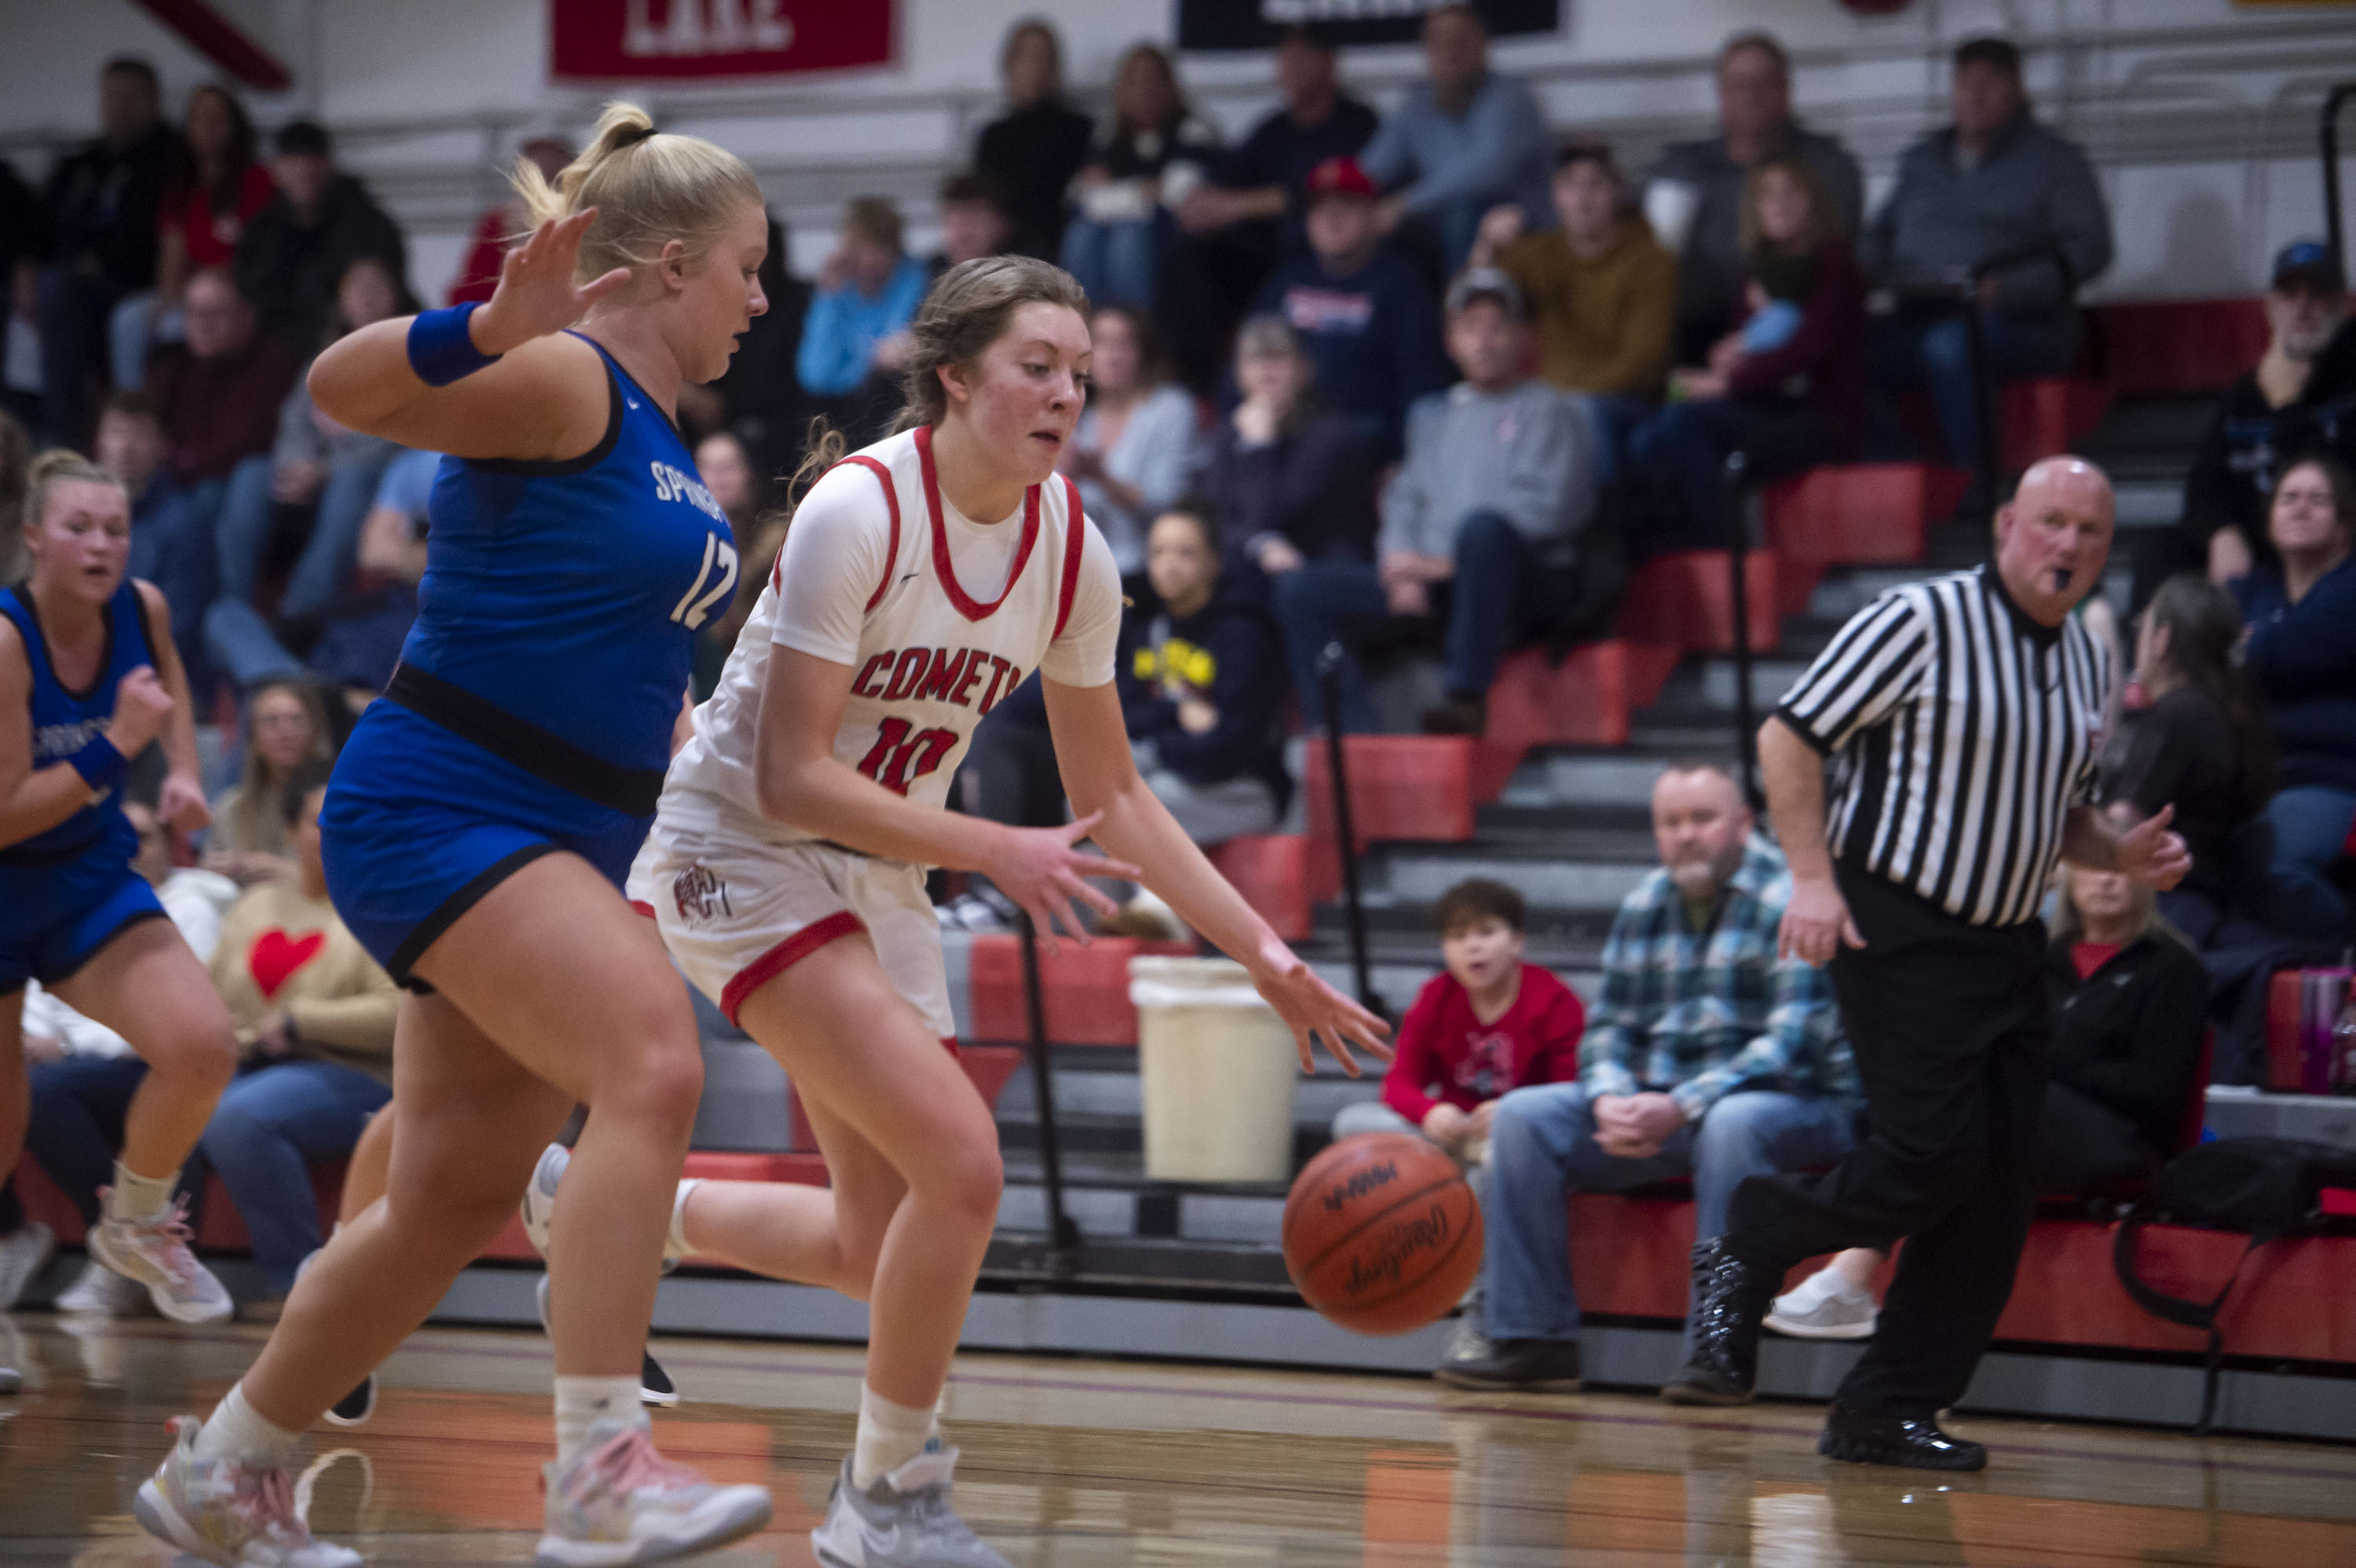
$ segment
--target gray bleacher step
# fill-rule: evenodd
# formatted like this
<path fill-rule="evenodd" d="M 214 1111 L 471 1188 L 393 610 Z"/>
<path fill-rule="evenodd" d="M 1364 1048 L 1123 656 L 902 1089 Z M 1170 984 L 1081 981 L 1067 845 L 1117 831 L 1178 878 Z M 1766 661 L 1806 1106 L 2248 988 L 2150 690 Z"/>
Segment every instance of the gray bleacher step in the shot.
<path fill-rule="evenodd" d="M 1394 900 L 1427 904 L 1457 882 L 1472 876 L 1493 880 L 1515 888 L 1530 904 L 1553 909 L 1614 910 L 1652 869 L 1651 864 L 1580 862 L 1506 856 L 1477 842 L 1445 848 L 1445 852 L 1395 853 L 1386 858 L 1383 869 L 1386 892 Z"/>
<path fill-rule="evenodd" d="M 1500 795 L 1498 805 L 1510 808 L 1532 808 L 1565 805 L 1617 806 L 1646 811 L 1654 786 L 1668 757 L 1615 752 L 1550 751 L 1525 759 Z"/>

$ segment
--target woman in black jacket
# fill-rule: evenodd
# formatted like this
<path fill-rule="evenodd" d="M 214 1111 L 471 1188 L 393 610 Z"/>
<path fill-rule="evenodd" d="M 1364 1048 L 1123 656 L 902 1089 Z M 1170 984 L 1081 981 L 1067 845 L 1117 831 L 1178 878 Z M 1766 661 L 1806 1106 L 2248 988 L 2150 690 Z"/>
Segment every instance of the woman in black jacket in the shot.
<path fill-rule="evenodd" d="M 1374 479 L 1377 464 L 1350 421 L 1323 409 L 1315 392 L 1315 368 L 1283 317 L 1270 314 L 1250 317 L 1237 332 L 1235 372 L 1244 398 L 1233 412 L 1215 425 L 1205 443 L 1198 489 L 1214 514 L 1221 550 L 1230 567 L 1245 565 L 1254 591 L 1309 560 L 1328 559 L 1371 560 L 1376 524 Z"/>
<path fill-rule="evenodd" d="M 2055 1010 L 2040 1131 L 2040 1190 L 2049 1196 L 2104 1195 L 2120 1184 L 2147 1179 L 2178 1149 L 2187 1106 L 2196 1086 L 2205 1030 L 2206 976 L 2199 960 L 2159 919 L 2153 892 L 2123 875 L 2064 866 L 2049 958 Z M 1885 1254 L 1876 1248 L 1850 1249 L 1775 1301 L 1764 1323 L 1774 1331 L 1804 1338 L 1856 1339 L 1871 1335 L 1878 1314 L 1869 1282 Z"/>

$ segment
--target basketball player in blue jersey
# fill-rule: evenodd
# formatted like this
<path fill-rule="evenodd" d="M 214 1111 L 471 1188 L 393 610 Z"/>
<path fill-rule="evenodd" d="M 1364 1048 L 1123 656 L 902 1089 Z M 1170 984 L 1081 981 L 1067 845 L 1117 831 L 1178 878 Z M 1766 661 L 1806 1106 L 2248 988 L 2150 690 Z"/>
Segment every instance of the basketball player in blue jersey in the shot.
<path fill-rule="evenodd" d="M 614 103 L 553 187 L 528 165 L 516 176 L 538 230 L 507 257 L 492 300 L 361 328 L 320 354 L 308 382 L 318 410 L 348 428 L 447 454 L 435 482 L 419 614 L 385 698 L 367 709 L 340 758 L 320 820 L 330 894 L 348 926 L 406 989 L 396 1034 L 393 1141 L 386 1196 L 335 1235 L 298 1282 L 255 1365 L 203 1424 L 181 1417 L 176 1448 L 138 1495 L 137 1518 L 150 1532 L 225 1568 L 344 1568 L 358 1554 L 312 1538 L 286 1477 L 300 1435 L 395 1349 L 513 1213 L 541 1150 L 578 1101 L 589 1108 L 552 1227 L 557 1457 L 547 1468 L 541 1563 L 576 1568 L 652 1562 L 703 1550 L 760 1528 L 772 1509 L 765 1488 L 715 1486 L 652 1449 L 637 1377 L 664 1243 L 701 1083 L 693 1014 L 656 930 L 618 891 L 654 810 L 687 688 L 694 631 L 734 593 L 736 547 L 669 417 L 682 382 L 716 379 L 765 300 L 756 278 L 767 231 L 758 187 L 738 158 L 701 140 L 656 132 L 643 111 Z"/>
<path fill-rule="evenodd" d="M 169 763 L 157 816 L 186 830 L 206 824 L 187 685 L 171 640 L 166 599 L 153 585 L 127 579 L 131 508 L 119 479 L 69 451 L 45 453 L 32 466 L 24 534 L 33 564 L 27 582 L 0 592 L 0 1172 L 16 1166 L 30 1109 L 19 1029 L 26 983 L 33 979 L 129 1040 L 149 1068 L 130 1104 L 113 1179 L 87 1244 L 103 1265 L 146 1286 L 158 1310 L 182 1323 L 220 1320 L 232 1309 L 229 1294 L 193 1257 L 175 1186 L 237 1061 L 233 1027 L 205 968 L 170 923 L 148 883 L 130 868 L 138 837 L 121 807 L 125 766 L 158 739 Z"/>

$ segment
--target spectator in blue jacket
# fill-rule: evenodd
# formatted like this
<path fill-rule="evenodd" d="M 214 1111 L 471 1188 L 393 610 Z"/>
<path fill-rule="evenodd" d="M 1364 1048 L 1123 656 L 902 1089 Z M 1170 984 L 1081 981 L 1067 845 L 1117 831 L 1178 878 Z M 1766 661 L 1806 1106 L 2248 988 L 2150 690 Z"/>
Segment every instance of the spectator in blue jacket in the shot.
<path fill-rule="evenodd" d="M 2114 245 L 2104 197 L 2082 148 L 2036 122 L 2022 86 L 2020 51 L 2005 38 L 1985 37 L 1965 42 L 1953 57 L 1952 125 L 1919 140 L 1901 158 L 1895 191 L 1866 231 L 1864 251 L 1868 269 L 1886 283 L 1949 283 L 1988 262 L 2043 245 L 2048 251 L 1999 270 L 1979 283 L 1976 298 L 1988 374 L 1997 380 L 2060 374 L 2072 362 L 2080 336 L 2074 292 L 2108 268 Z M 1965 317 L 1944 303 L 1887 317 L 1870 343 L 1870 370 L 1875 384 L 1892 393 L 1921 385 L 1932 399 L 1951 462 L 1974 463 L 1979 440 Z M 1888 425 L 1886 442 L 1903 440 Z"/>
<path fill-rule="evenodd" d="M 1181 500 L 1155 519 L 1148 535 L 1147 571 L 1158 605 L 1128 615 L 1119 673 L 1124 715 L 1141 777 L 1194 841 L 1207 848 L 1241 835 L 1269 832 L 1282 815 L 1290 786 L 1282 757 L 1282 667 L 1273 627 L 1253 595 L 1224 579 L 1215 522 L 1206 503 Z"/>
<path fill-rule="evenodd" d="M 1401 451 L 1407 411 L 1419 399 L 1447 385 L 1451 379 L 1440 339 L 1439 317 L 1429 282 L 1415 265 L 1384 242 L 1374 183 L 1356 160 L 1341 156 L 1323 162 L 1309 177 L 1308 253 L 1280 263 L 1264 288 L 1256 310 L 1283 316 L 1315 366 L 1317 382 L 1327 407 L 1354 420 L 1364 443 L 1381 460 L 1396 459 Z"/>
<path fill-rule="evenodd" d="M 894 379 L 905 344 L 904 334 L 930 284 L 925 264 L 905 253 L 901 216 L 888 198 L 862 196 L 847 204 L 838 247 L 823 264 L 804 325 L 795 367 L 800 385 L 857 446 L 878 437 L 898 403 Z"/>
<path fill-rule="evenodd" d="M 1472 5 L 1450 4 L 1428 12 L 1421 33 L 1429 80 L 1413 85 L 1367 144 L 1360 160 L 1377 184 L 1392 189 L 1381 210 L 1386 229 L 1411 218 L 1435 229 L 1449 273 L 1462 266 L 1474 241 L 1482 215 L 1504 201 L 1518 202 L 1532 229 L 1550 227 L 1549 169 L 1550 138 L 1535 98 L 1524 82 L 1492 72 L 1488 60 L 1489 32 Z"/>
<path fill-rule="evenodd" d="M 2330 456 L 2310 455 L 2292 463 L 2276 484 L 2267 528 L 2278 560 L 2263 565 L 2234 586 L 2250 629 L 2244 650 L 2245 668 L 2271 701 L 2283 787 L 2266 807 L 2274 834 L 2275 925 L 2286 934 L 2335 941 L 2348 933 L 2350 908 L 2344 884 L 2334 885 L 2333 868 L 2344 861 L 2356 823 L 2356 560 L 2351 560 L 2351 534 L 2356 534 L 2356 480 Z"/>

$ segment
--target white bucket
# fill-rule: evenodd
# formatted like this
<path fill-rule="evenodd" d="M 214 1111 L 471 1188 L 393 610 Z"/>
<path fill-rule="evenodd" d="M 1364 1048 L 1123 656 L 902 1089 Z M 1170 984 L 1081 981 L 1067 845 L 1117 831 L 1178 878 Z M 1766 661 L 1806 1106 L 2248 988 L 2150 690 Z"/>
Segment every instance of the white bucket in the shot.
<path fill-rule="evenodd" d="M 1289 1179 L 1293 1134 L 1292 1111 L 1298 1057 L 1290 1030 L 1251 987 L 1245 967 L 1230 960 L 1142 956 L 1130 959 L 1130 999 L 1138 1008 L 1145 1171 L 1150 1179 L 1173 1181 L 1273 1182 Z"/>

